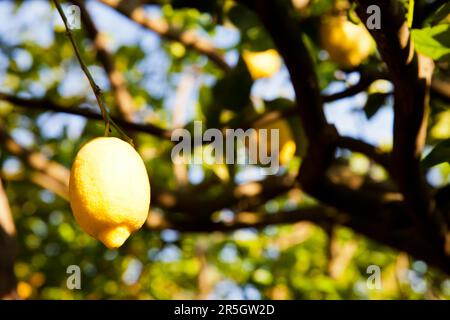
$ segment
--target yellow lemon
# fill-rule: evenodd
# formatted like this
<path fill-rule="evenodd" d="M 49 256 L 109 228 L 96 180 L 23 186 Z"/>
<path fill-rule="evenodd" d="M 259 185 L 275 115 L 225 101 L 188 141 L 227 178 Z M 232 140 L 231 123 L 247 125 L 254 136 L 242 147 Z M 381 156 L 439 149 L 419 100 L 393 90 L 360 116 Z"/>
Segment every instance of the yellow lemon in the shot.
<path fill-rule="evenodd" d="M 295 9 L 299 12 L 301 12 L 310 4 L 310 0 L 292 0 L 292 3 Z"/>
<path fill-rule="evenodd" d="M 282 165 L 286 164 L 294 157 L 296 149 L 296 145 L 293 133 L 287 121 L 282 119 L 279 119 L 256 127 L 256 139 L 258 147 L 258 160 L 259 158 L 259 147 L 263 142 L 267 147 L 267 155 L 272 155 L 271 146 L 272 148 L 271 133 L 271 129 L 278 129 L 278 135 L 279 140 L 278 145 L 278 155 L 280 162 Z M 260 129 L 267 129 L 266 135 L 267 137 L 267 142 L 260 141 Z"/>
<path fill-rule="evenodd" d="M 277 51 L 273 49 L 269 49 L 269 50 L 258 52 L 244 51 L 242 55 L 245 62 L 251 75 L 254 80 L 262 78 L 270 77 L 277 72 L 278 72 L 281 66 L 281 59 Z"/>
<path fill-rule="evenodd" d="M 436 139 L 449 139 L 450 137 L 450 110 L 446 110 L 446 111 L 439 113 L 436 118 L 436 121 L 430 132 L 431 136 Z"/>
<path fill-rule="evenodd" d="M 331 59 L 343 67 L 347 67 L 348 68 L 358 66 L 374 51 L 375 47 L 374 42 L 366 28 L 361 23 L 357 25 L 347 20 L 346 16 L 330 16 L 325 18 L 319 29 L 321 43 L 323 47 L 329 54 Z"/>
<path fill-rule="evenodd" d="M 138 230 L 146 220 L 149 211 L 150 199 L 150 185 L 145 166 L 141 158 L 131 145 L 117 138 L 109 137 L 94 138 L 82 147 L 78 153 L 72 166 L 69 185 L 69 194 L 71 207 L 76 220 L 83 230 L 95 238 L 101 241 L 109 248 L 117 248 L 121 246 L 133 231 Z"/>
<path fill-rule="evenodd" d="M 32 294 L 33 289 L 31 285 L 26 282 L 22 281 L 20 281 L 17 285 L 17 293 L 21 299 L 28 299 Z"/>

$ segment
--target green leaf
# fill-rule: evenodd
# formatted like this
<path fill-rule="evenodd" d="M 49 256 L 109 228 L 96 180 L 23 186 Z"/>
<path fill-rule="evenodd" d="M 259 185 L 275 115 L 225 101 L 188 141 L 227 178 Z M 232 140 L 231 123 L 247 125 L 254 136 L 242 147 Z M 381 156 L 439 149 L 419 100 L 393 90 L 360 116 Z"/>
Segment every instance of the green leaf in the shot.
<path fill-rule="evenodd" d="M 247 30 L 257 26 L 260 24 L 259 20 L 256 14 L 244 6 L 240 5 L 235 5 L 230 9 L 228 13 L 228 17 L 233 24 L 242 31 L 247 31 Z"/>
<path fill-rule="evenodd" d="M 240 59 L 237 66 L 222 78 L 218 80 L 212 90 L 214 99 L 213 102 L 219 109 L 226 109 L 235 111 L 239 111 L 249 103 L 250 99 L 250 92 L 253 82 L 245 64 L 242 59 Z"/>
<path fill-rule="evenodd" d="M 450 139 L 448 139 L 438 143 L 434 148 L 422 161 L 422 166 L 425 168 L 430 168 L 434 166 L 445 162 L 450 163 Z"/>
<path fill-rule="evenodd" d="M 364 108 L 365 116 L 366 114 L 367 119 L 369 119 L 374 115 L 375 115 L 378 110 L 385 104 L 386 99 L 389 95 L 385 93 L 375 92 L 376 93 L 369 94 L 368 97 L 366 104 Z"/>
<path fill-rule="evenodd" d="M 231 22 L 240 30 L 241 36 L 241 45 L 247 49 L 253 51 L 261 51 L 269 49 L 274 47 L 273 41 L 264 28 L 261 23 L 258 17 L 255 13 L 244 6 L 240 5 L 234 5 L 228 13 L 228 17 Z"/>
<path fill-rule="evenodd" d="M 443 24 L 432 27 L 428 27 L 421 29 L 412 29 L 412 38 L 414 42 L 415 47 L 417 51 L 435 60 L 444 61 L 450 61 L 450 25 Z"/>
<path fill-rule="evenodd" d="M 220 111 L 220 106 L 214 103 L 213 95 L 211 88 L 205 86 L 201 86 L 199 93 L 199 100 L 200 110 L 206 122 L 207 128 L 213 127 L 217 127 L 219 124 L 220 115 L 221 109 Z"/>

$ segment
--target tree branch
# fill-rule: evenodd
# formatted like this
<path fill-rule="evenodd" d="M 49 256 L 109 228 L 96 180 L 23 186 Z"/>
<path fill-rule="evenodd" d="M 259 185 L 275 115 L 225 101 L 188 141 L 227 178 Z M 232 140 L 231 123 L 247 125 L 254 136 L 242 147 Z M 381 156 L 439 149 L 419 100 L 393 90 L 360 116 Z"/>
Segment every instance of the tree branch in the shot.
<path fill-rule="evenodd" d="M 62 165 L 54 161 L 49 160 L 45 155 L 37 152 L 32 152 L 26 149 L 15 142 L 7 132 L 5 127 L 0 122 L 0 142 L 5 148 L 7 152 L 14 155 L 20 159 L 29 167 L 33 169 L 36 173 L 30 175 L 30 179 L 34 182 L 38 182 L 41 186 L 45 187 L 66 199 L 68 199 L 68 185 L 70 174 L 69 170 Z"/>
<path fill-rule="evenodd" d="M 179 223 L 171 221 L 167 221 L 164 217 L 157 213 L 150 213 L 147 223 L 147 227 L 151 230 L 175 229 L 184 232 L 203 232 L 226 231 L 231 231 L 244 228 L 254 228 L 259 229 L 271 225 L 287 224 L 302 221 L 308 221 L 320 224 L 325 223 L 331 223 L 336 220 L 334 217 L 337 213 L 332 209 L 326 207 L 318 206 L 319 207 L 304 208 L 288 211 L 283 211 L 272 214 L 265 214 L 257 212 L 240 212 L 235 215 L 232 221 L 228 222 L 198 221 L 198 219 L 194 219 L 190 221 L 183 221 L 183 223 Z"/>
<path fill-rule="evenodd" d="M 327 124 L 323 109 L 323 103 L 313 62 L 302 39 L 302 34 L 283 1 L 275 0 L 241 0 L 241 2 L 257 13 L 262 23 L 270 34 L 288 69 L 295 92 L 298 111 L 304 129 L 309 142 L 307 156 L 303 159 L 298 178 L 304 190 L 314 195 L 314 189 L 320 184 L 321 178 L 333 159 L 335 148 L 334 144 L 338 134 L 335 128 Z"/>
<path fill-rule="evenodd" d="M 16 291 L 16 280 L 14 272 L 14 262 L 17 248 L 16 237 L 16 231 L 14 223 L 5 190 L 0 179 L 0 281 L 0 299 L 14 299 L 18 298 Z"/>
<path fill-rule="evenodd" d="M 223 56 L 208 40 L 200 38 L 193 32 L 179 30 L 170 25 L 164 20 L 151 19 L 146 17 L 144 9 L 129 1 L 103 0 L 99 0 L 100 2 L 113 8 L 123 15 L 145 28 L 154 32 L 160 36 L 169 40 L 177 41 L 184 45 L 186 48 L 194 50 L 208 57 L 212 61 L 221 69 L 225 71 L 229 71 L 229 66 L 226 62 Z"/>
<path fill-rule="evenodd" d="M 45 98 L 33 99 L 35 98 L 23 98 L 9 94 L 0 92 L 0 99 L 21 107 L 31 109 L 58 112 L 77 115 L 90 119 L 97 120 L 103 120 L 101 115 L 86 108 L 82 108 L 77 105 L 65 105 L 59 104 L 49 99 Z M 137 132 L 143 132 L 160 137 L 170 141 L 172 130 L 167 130 L 151 124 L 141 124 L 129 122 L 118 117 L 112 116 L 110 117 L 123 128 Z"/>
<path fill-rule="evenodd" d="M 448 103 L 450 103 L 450 80 L 435 76 L 432 80 L 431 87 L 431 91 L 439 97 Z"/>
<path fill-rule="evenodd" d="M 340 92 L 328 95 L 323 95 L 323 102 L 330 102 L 348 97 L 353 96 L 367 89 L 375 80 L 384 79 L 388 79 L 388 75 L 383 72 L 374 72 L 362 73 L 361 71 L 361 77 L 358 83 Z"/>
<path fill-rule="evenodd" d="M 350 150 L 354 152 L 358 152 L 365 155 L 369 158 L 375 161 L 382 166 L 389 172 L 392 173 L 391 170 L 390 155 L 375 147 L 371 145 L 360 140 L 349 137 L 340 136 L 337 141 L 337 145 L 338 147 Z"/>
<path fill-rule="evenodd" d="M 388 67 L 395 89 L 394 116 L 394 143 L 392 156 L 393 168 L 399 188 L 404 195 L 408 210 L 416 222 L 417 227 L 425 233 L 428 239 L 434 243 L 434 247 L 440 254 L 445 253 L 445 239 L 446 227 L 442 220 L 433 210 L 433 205 L 422 173 L 420 169 L 420 158 L 426 135 L 426 126 L 428 114 L 429 91 L 433 66 L 431 60 L 416 53 L 413 48 L 405 15 L 405 9 L 400 2 L 392 0 L 380 0 L 375 2 L 381 9 L 381 29 L 369 30 L 376 42 L 381 55 Z M 363 22 L 368 20 L 367 7 L 375 3 L 370 0 L 358 0 L 357 12 Z M 442 257 L 448 261 L 448 256 Z"/>

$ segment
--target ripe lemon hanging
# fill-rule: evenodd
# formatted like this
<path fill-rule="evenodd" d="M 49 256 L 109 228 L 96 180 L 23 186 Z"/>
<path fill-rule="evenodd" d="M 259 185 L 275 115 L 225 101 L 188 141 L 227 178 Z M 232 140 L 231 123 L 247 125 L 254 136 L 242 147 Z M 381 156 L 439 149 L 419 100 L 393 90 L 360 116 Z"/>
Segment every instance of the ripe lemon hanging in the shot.
<path fill-rule="evenodd" d="M 242 56 L 253 79 L 255 80 L 261 78 L 270 77 L 277 72 L 278 72 L 281 66 L 281 59 L 277 51 L 273 49 L 269 49 L 269 50 L 258 52 L 244 51 Z"/>
<path fill-rule="evenodd" d="M 366 29 L 363 24 L 355 24 L 347 20 L 346 16 L 326 16 L 320 27 L 320 38 L 322 46 L 329 54 L 331 59 L 340 65 L 340 66 L 349 68 L 360 65 L 369 55 L 373 53 L 375 46 L 374 42 L 369 33 Z"/>
<path fill-rule="evenodd" d="M 149 211 L 150 199 L 150 185 L 146 169 L 142 159 L 131 145 L 117 138 L 109 137 L 102 137 L 91 140 L 80 149 L 72 166 L 69 185 L 69 194 L 71 207 L 76 220 L 83 230 L 93 237 L 101 241 L 109 248 L 118 248 L 124 243 L 131 233 L 139 229 L 145 222 Z"/>

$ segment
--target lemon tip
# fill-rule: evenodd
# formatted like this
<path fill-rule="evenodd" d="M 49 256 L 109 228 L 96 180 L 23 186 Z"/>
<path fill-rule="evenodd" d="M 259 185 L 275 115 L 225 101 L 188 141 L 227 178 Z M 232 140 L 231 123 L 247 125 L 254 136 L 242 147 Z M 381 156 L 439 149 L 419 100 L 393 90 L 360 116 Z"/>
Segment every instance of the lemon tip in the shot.
<path fill-rule="evenodd" d="M 119 226 L 119 227 L 112 228 L 104 230 L 98 234 L 98 238 L 104 245 L 110 249 L 115 249 L 121 247 L 130 235 L 130 232 L 127 228 L 123 226 Z"/>

